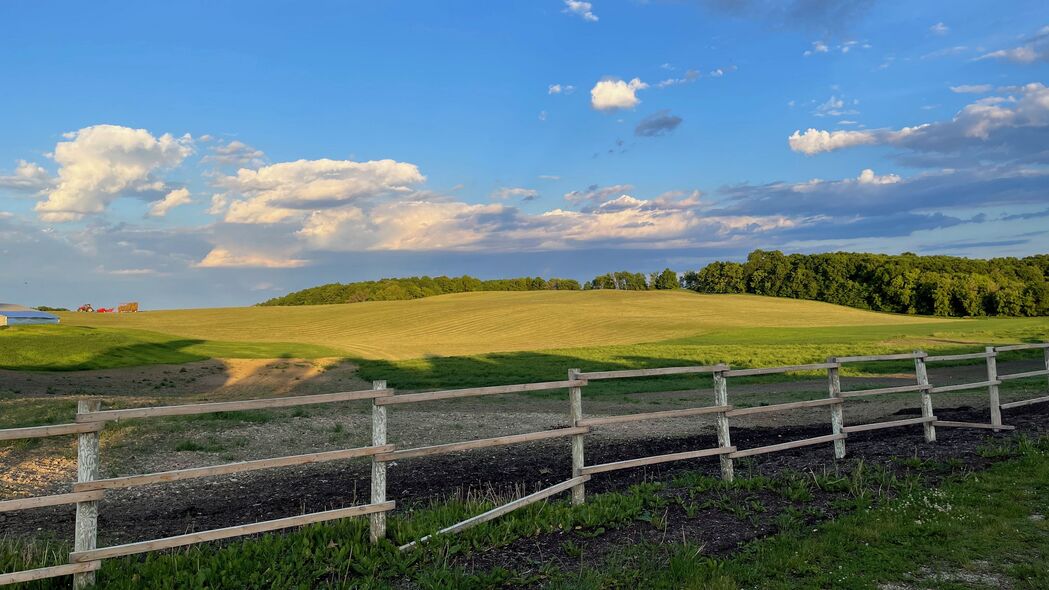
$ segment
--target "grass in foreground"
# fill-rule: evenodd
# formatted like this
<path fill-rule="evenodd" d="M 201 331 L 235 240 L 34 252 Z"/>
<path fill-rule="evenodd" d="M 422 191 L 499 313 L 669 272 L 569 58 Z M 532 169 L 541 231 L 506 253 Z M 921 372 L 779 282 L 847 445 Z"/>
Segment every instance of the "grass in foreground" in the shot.
<path fill-rule="evenodd" d="M 1049 587 L 1049 523 L 1049 438 L 1034 442 L 1021 438 L 1018 445 L 989 447 L 984 454 L 1006 459 L 986 471 L 952 476 L 940 488 L 931 488 L 916 476 L 900 479 L 881 469 L 854 469 L 848 476 L 788 474 L 778 479 L 742 478 L 732 485 L 699 475 L 677 477 L 671 484 L 641 484 L 626 492 L 593 495 L 586 506 L 573 508 L 564 501 L 531 506 L 456 536 L 443 537 L 419 550 L 401 553 L 391 544 L 369 545 L 364 519 L 308 527 L 285 535 L 270 535 L 220 546 L 198 546 L 176 552 L 106 561 L 98 579 L 107 588 L 187 588 L 210 587 L 265 588 L 384 588 L 409 586 L 427 588 L 487 588 L 537 584 L 557 588 L 878 588 L 893 582 L 902 588 Z M 748 493 L 761 490 L 790 499 L 794 504 L 776 517 L 777 535 L 748 544 L 740 553 L 725 559 L 707 558 L 693 544 L 673 542 L 624 547 L 597 560 L 586 560 L 589 540 L 641 521 L 660 528 L 670 489 L 716 498 L 704 504 L 744 518 L 768 518 L 759 504 L 717 501 L 731 493 Z M 556 531 L 567 531 L 561 550 L 580 561 L 578 567 L 535 569 L 525 563 L 526 572 L 496 566 L 470 571 L 460 567 L 470 554 Z M 410 540 L 491 506 L 489 501 L 466 500 L 445 502 L 390 517 L 390 534 L 397 543 Z M 0 566 L 5 572 L 27 566 L 58 563 L 66 547 L 52 543 L 19 544 L 11 540 L 0 543 Z M 834 505 L 851 508 L 850 514 L 814 526 L 805 520 L 805 504 L 817 492 L 834 495 Z M 65 588 L 69 581 L 55 580 L 32 584 L 34 588 Z M 943 467 L 906 459 L 917 471 Z"/>

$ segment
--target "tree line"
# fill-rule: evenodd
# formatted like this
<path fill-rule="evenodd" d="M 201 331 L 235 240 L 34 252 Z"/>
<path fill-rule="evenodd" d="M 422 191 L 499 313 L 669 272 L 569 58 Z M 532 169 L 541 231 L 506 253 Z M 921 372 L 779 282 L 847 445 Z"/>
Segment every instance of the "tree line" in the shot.
<path fill-rule="evenodd" d="M 840 252 L 806 255 L 757 250 L 748 255 L 746 262 L 714 262 L 699 270 L 683 273 L 682 286 L 703 293 L 741 293 L 814 300 L 878 311 L 953 317 L 995 316 L 1049 316 L 1049 255 L 1038 255 L 1021 258 L 970 259 L 946 256 L 890 255 Z"/>
<path fill-rule="evenodd" d="M 584 284 L 584 289 L 647 290 L 653 289 L 658 290 L 676 289 L 682 287 L 677 273 L 667 267 L 662 272 L 649 274 L 621 271 L 600 275 Z"/>
<path fill-rule="evenodd" d="M 574 279 L 531 277 L 485 280 L 466 275 L 459 277 L 429 277 L 385 278 L 380 280 L 345 283 L 331 283 L 298 291 L 259 303 L 263 306 L 308 305 L 353 303 L 371 301 L 407 300 L 452 293 L 489 291 L 581 290 L 581 284 Z"/>

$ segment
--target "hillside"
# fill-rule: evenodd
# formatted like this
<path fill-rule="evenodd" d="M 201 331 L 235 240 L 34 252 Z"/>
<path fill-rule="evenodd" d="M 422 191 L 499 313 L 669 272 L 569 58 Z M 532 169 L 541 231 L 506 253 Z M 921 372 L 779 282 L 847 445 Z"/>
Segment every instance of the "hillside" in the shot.
<path fill-rule="evenodd" d="M 396 359 L 640 343 L 695 336 L 715 331 L 743 328 L 909 325 L 947 321 L 927 318 L 881 314 L 816 302 L 742 295 L 705 295 L 682 291 L 633 292 L 598 290 L 464 293 L 407 301 L 389 301 L 336 305 L 228 308 L 142 312 L 135 314 L 61 314 L 65 325 L 142 329 L 192 339 L 232 342 L 290 342 L 330 347 L 364 359 Z"/>

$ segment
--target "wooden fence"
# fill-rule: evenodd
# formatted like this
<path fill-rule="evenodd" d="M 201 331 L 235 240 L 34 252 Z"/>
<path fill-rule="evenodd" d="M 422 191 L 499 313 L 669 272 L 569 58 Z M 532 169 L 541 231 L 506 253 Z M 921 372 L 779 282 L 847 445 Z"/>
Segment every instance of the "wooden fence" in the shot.
<path fill-rule="evenodd" d="M 77 436 L 77 482 L 69 493 L 0 501 L 0 512 L 76 504 L 74 548 L 68 564 L 0 574 L 0 585 L 71 575 L 76 589 L 93 585 L 101 560 L 284 529 L 343 518 L 369 515 L 371 541 L 376 542 L 386 537 L 386 514 L 397 506 L 385 497 L 387 468 L 391 461 L 558 438 L 571 438 L 572 478 L 473 517 L 401 547 L 404 551 L 437 535 L 454 533 L 571 489 L 573 504 L 585 503 L 585 484 L 594 474 L 701 457 L 719 457 L 723 479 L 732 480 L 734 459 L 832 442 L 835 458 L 844 458 L 848 434 L 884 428 L 922 426 L 926 442 L 935 442 L 937 426 L 1006 430 L 1014 429 L 1002 422 L 1001 410 L 1049 401 L 1049 395 L 1002 404 L 999 399 L 998 385 L 1007 380 L 1049 376 L 1049 342 L 992 347 L 976 353 L 930 356 L 920 351 L 900 354 L 833 357 L 822 363 L 764 368 L 733 369 L 726 364 L 648 369 L 585 372 L 571 368 L 565 381 L 469 388 L 397 395 L 384 381 L 375 381 L 371 390 L 239 401 L 125 409 L 103 410 L 98 399 L 80 400 L 74 423 L 0 430 L 0 441 L 70 435 Z M 97 547 L 99 503 L 110 490 L 259 470 L 357 458 L 371 459 L 371 496 L 369 504 L 101 548 Z M 100 478 L 99 433 L 107 423 L 127 419 L 140 419 L 345 402 L 369 399 L 372 405 L 372 442 L 370 446 L 112 478 Z M 568 389 L 570 425 L 566 427 L 528 433 L 402 449 L 387 443 L 387 410 L 391 406 L 469 397 Z M 588 465 L 585 461 L 585 439 L 592 429 L 631 422 L 700 416 L 714 414 L 718 446 Z M 590 381 L 655 377 L 668 375 L 711 375 L 713 379 L 713 405 L 692 408 L 591 418 L 584 416 L 582 390 Z M 829 409 L 830 434 L 741 450 L 731 443 L 730 418 L 819 407 Z M 729 378 L 802 372 L 826 372 L 828 387 L 827 398 L 738 408 L 729 402 L 728 385 Z M 922 417 L 846 426 L 844 408 L 849 399 L 866 396 L 916 394 Z M 915 384 L 842 392 L 839 371 L 844 364 L 913 360 Z M 990 423 L 939 421 L 934 414 L 933 396 L 937 393 L 986 389 L 990 407 Z M 985 359 L 988 374 L 985 381 L 937 386 L 928 382 L 928 363 Z M 1027 349 L 1043 349 L 1045 369 L 1011 374 L 998 374 L 998 354 Z"/>

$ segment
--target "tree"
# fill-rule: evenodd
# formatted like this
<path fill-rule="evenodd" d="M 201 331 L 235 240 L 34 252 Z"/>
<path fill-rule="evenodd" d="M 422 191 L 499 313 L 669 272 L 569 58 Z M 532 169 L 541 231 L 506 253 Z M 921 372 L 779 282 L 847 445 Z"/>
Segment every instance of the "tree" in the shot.
<path fill-rule="evenodd" d="M 652 282 L 653 288 L 659 290 L 667 290 L 680 288 L 680 283 L 676 272 L 666 267 L 662 272 L 655 276 L 654 280 Z"/>

